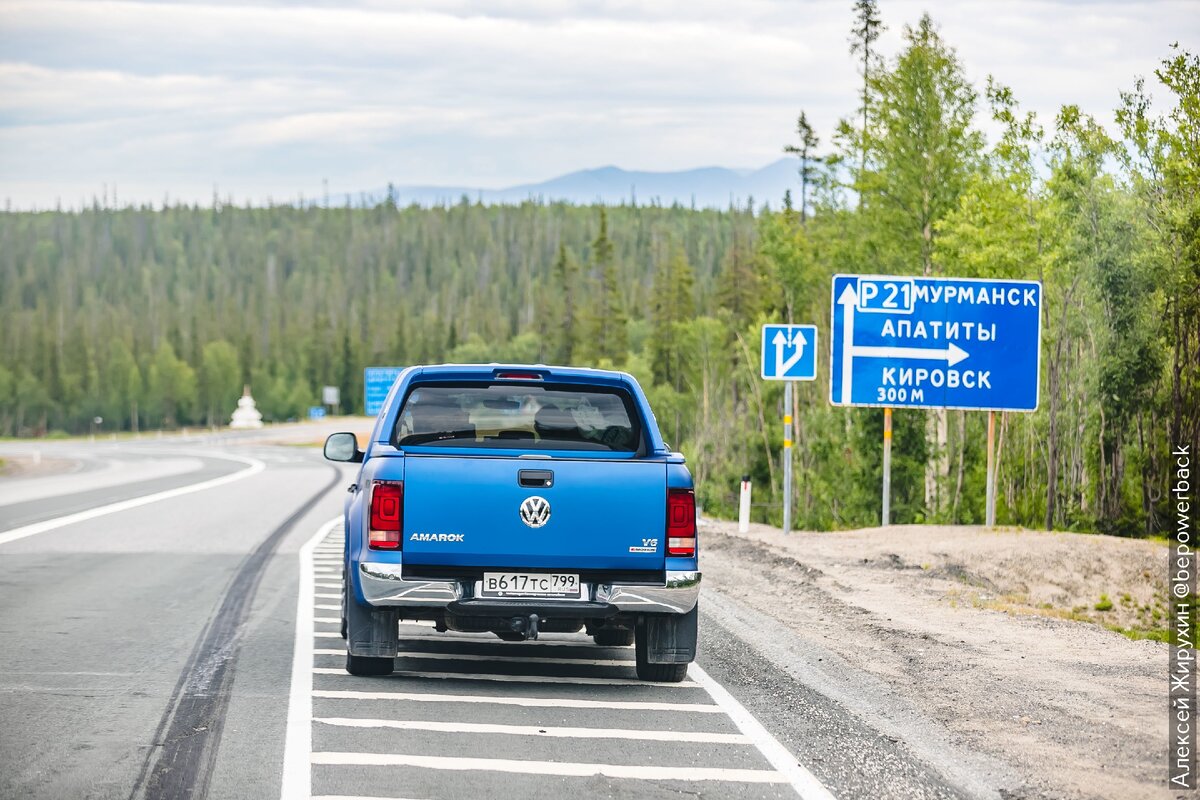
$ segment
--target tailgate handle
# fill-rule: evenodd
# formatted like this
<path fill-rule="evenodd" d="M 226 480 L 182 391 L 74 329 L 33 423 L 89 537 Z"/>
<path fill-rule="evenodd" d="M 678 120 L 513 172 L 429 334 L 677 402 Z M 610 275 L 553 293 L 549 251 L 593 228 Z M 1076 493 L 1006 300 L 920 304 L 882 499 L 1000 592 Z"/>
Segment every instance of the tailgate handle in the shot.
<path fill-rule="evenodd" d="M 539 470 L 525 469 L 519 471 L 518 476 L 519 485 L 523 487 L 529 487 L 548 488 L 553 485 L 553 472 L 550 470 Z"/>

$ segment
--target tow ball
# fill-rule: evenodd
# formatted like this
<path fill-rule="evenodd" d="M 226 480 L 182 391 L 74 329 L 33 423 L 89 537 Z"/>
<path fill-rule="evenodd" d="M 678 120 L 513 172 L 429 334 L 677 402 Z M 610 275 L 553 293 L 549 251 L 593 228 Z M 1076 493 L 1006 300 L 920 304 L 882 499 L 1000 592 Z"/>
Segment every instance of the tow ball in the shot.
<path fill-rule="evenodd" d="M 510 620 L 510 627 L 512 631 L 522 635 L 523 640 L 537 640 L 539 631 L 538 629 L 540 618 L 536 613 L 531 614 L 527 617 L 515 617 Z"/>

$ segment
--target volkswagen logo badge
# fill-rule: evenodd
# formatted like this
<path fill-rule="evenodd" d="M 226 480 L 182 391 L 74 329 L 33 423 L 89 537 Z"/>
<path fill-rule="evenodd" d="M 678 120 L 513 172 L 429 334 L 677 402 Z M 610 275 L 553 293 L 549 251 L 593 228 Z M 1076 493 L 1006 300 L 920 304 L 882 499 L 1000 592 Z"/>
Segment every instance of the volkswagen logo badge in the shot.
<path fill-rule="evenodd" d="M 519 512 L 522 520 L 526 525 L 532 528 L 539 528 L 543 526 L 549 521 L 551 514 L 550 504 L 547 500 L 539 496 L 532 496 L 527 498 L 521 503 Z"/>

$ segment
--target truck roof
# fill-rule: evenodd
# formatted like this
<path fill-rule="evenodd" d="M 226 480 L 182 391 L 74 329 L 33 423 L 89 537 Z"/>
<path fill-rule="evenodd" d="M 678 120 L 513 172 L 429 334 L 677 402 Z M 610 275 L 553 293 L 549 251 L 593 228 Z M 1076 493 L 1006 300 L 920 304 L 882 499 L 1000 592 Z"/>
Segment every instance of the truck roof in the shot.
<path fill-rule="evenodd" d="M 498 372 L 534 372 L 541 373 L 548 378 L 583 378 L 600 379 L 604 381 L 623 382 L 633 380 L 632 376 L 622 371 L 597 369 L 586 367 L 574 367 L 537 364 L 490 363 L 486 364 L 446 364 L 415 366 L 416 374 L 429 375 L 469 375 L 477 377 L 490 376 Z"/>

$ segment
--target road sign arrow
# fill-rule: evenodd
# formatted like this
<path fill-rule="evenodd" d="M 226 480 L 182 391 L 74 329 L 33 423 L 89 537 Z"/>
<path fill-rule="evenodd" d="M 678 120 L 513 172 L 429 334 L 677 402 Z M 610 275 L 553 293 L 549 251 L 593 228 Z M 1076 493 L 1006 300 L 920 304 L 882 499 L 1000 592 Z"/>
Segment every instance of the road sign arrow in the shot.
<path fill-rule="evenodd" d="M 776 377 L 783 377 L 802 357 L 804 347 L 807 341 L 802 332 L 798 331 L 790 343 L 787 335 L 780 329 L 772 339 L 772 343 L 775 347 L 776 363 Z M 784 347 L 790 344 L 796 348 L 791 356 L 785 359 L 784 354 Z"/>
<path fill-rule="evenodd" d="M 842 306 L 843 332 L 841 382 L 841 404 L 850 404 L 851 398 L 853 367 L 853 334 L 854 314 L 858 301 L 855 283 L 848 283 L 836 302 Z"/>
<path fill-rule="evenodd" d="M 945 349 L 877 346 L 852 346 L 852 356 L 863 357 L 888 358 L 901 358 L 931 360 L 946 360 L 949 366 L 953 366 L 969 357 L 968 353 L 951 342 Z"/>

